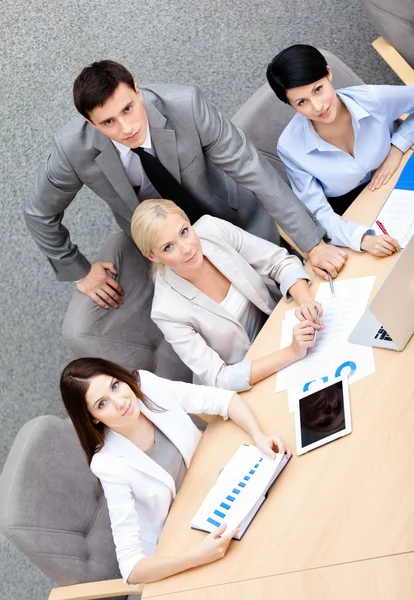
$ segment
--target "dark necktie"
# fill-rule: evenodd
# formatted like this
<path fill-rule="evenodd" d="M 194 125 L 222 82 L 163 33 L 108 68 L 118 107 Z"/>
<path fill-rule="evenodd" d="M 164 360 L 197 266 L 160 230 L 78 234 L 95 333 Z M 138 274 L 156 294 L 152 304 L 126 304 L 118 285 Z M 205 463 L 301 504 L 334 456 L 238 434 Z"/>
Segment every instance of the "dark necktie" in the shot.
<path fill-rule="evenodd" d="M 145 151 L 142 147 L 138 147 L 131 150 L 138 155 L 141 161 L 144 170 L 148 178 L 151 182 L 162 198 L 173 200 L 188 216 L 191 223 L 197 221 L 206 211 L 203 210 L 197 198 L 190 192 L 185 189 L 169 172 L 156 157 Z"/>

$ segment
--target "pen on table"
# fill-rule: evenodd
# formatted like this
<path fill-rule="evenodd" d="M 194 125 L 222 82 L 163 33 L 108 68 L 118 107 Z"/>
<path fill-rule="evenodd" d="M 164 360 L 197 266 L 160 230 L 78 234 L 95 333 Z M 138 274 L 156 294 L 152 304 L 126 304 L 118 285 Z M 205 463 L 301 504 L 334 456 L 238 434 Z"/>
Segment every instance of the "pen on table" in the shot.
<path fill-rule="evenodd" d="M 330 287 L 331 295 L 334 295 L 334 286 L 332 277 L 330 273 L 328 271 L 327 276 L 328 274 L 329 283 Z"/>

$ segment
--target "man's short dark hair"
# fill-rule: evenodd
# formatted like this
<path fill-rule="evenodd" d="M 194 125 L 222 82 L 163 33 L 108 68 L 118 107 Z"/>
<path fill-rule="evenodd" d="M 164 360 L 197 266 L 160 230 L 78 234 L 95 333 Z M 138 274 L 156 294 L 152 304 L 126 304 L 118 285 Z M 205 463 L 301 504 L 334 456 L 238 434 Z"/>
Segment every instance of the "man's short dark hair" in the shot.
<path fill-rule="evenodd" d="M 129 71 L 122 65 L 116 62 L 109 60 L 104 60 L 92 63 L 83 69 L 76 79 L 73 86 L 73 95 L 75 107 L 81 115 L 90 120 L 90 112 L 96 107 L 101 107 L 113 95 L 119 84 L 124 83 L 135 90 L 135 84 L 134 79 Z"/>

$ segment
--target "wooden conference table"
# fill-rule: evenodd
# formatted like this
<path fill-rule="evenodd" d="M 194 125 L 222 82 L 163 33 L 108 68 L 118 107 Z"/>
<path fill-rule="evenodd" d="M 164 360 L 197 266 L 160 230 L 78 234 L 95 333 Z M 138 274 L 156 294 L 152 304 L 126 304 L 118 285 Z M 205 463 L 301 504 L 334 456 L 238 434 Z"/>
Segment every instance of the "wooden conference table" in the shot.
<path fill-rule="evenodd" d="M 402 353 L 374 348 L 376 372 L 350 386 L 352 434 L 300 457 L 294 456 L 269 495 L 241 542 L 233 541 L 226 556 L 220 561 L 145 586 L 143 598 L 167 598 L 171 600 L 258 600 L 275 598 L 282 593 L 284 600 L 360 600 L 413 600 L 414 590 L 414 337 Z M 206 534 L 189 529 L 189 523 L 217 476 L 241 443 L 251 441 L 232 423 L 216 419 L 208 426 L 168 518 L 157 549 L 157 555 L 169 555 L 184 551 L 197 545 Z M 271 376 L 242 395 L 254 411 L 266 433 L 278 432 L 285 438 L 291 449 L 295 450 L 294 417 L 289 411 L 286 392 L 275 394 L 275 376 Z M 376 274 L 374 293 L 399 255 L 383 259 L 349 251 L 349 259 L 338 279 L 344 279 Z M 346 213 L 347 218 L 370 225 L 398 178 L 399 171 L 386 186 L 375 192 L 364 190 Z M 281 300 L 247 355 L 252 358 L 272 352 L 279 347 L 283 315 L 292 306 Z M 316 277 L 312 287 L 316 291 L 319 281 Z"/>

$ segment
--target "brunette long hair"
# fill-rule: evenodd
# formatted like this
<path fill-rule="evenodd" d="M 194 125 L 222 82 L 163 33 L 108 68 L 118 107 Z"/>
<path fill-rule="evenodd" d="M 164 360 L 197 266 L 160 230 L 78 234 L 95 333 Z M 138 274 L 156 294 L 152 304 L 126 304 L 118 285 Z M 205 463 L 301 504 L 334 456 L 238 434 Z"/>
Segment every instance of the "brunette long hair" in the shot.
<path fill-rule="evenodd" d="M 60 390 L 65 407 L 73 424 L 89 464 L 94 454 L 98 452 L 104 444 L 105 426 L 101 423 L 94 423 L 92 417 L 87 408 L 85 397 L 92 378 L 99 375 L 107 375 L 127 384 L 138 398 L 146 407 L 155 412 L 160 412 L 165 410 L 144 395 L 140 388 L 140 380 L 138 371 L 130 371 L 115 363 L 104 359 L 88 357 L 74 360 L 69 363 L 63 371 L 60 380 Z"/>

